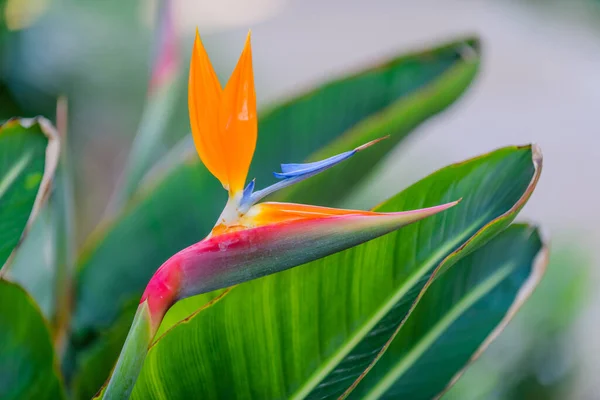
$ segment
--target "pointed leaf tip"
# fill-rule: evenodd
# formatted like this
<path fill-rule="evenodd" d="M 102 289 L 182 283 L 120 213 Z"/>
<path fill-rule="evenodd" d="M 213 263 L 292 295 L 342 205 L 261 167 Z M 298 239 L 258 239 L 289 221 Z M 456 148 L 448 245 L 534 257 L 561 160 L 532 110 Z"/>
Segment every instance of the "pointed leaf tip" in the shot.
<path fill-rule="evenodd" d="M 361 151 L 378 143 L 389 138 L 390 136 L 391 135 L 387 135 L 382 137 L 371 141 L 360 146 L 356 148 L 355 149 L 356 152 Z"/>

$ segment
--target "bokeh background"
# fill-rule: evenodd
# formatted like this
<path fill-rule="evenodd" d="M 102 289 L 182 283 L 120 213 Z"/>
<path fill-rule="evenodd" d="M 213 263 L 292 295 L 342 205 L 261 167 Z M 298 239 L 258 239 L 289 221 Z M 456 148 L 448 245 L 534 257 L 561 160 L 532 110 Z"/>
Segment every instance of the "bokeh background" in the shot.
<path fill-rule="evenodd" d="M 446 397 L 451 398 L 560 398 L 599 399 L 600 338 L 600 257 L 597 249 L 600 239 L 598 203 L 600 174 L 597 164 L 600 149 L 600 0 L 389 0 L 367 1 L 333 0 L 173 0 L 173 12 L 177 49 L 182 58 L 182 75 L 174 81 L 173 114 L 169 119 L 169 134 L 161 144 L 165 152 L 188 133 L 185 78 L 194 31 L 197 25 L 222 81 L 226 80 L 239 55 L 248 29 L 252 28 L 255 75 L 259 108 L 339 75 L 396 54 L 471 34 L 482 37 L 483 61 L 479 76 L 467 94 L 445 112 L 426 123 L 386 159 L 371 182 L 344 205 L 354 207 L 368 207 L 388 197 L 435 169 L 510 144 L 538 143 L 544 152 L 544 170 L 538 188 L 519 218 L 541 223 L 553 242 L 550 271 L 536 294 L 506 331 Z M 156 0 L 0 0 L 0 64 L 0 94 L 13 96 L 29 114 L 54 115 L 58 95 L 68 97 L 70 152 L 76 167 L 77 238 L 82 242 L 103 216 L 138 127 L 146 99 L 158 5 Z"/>

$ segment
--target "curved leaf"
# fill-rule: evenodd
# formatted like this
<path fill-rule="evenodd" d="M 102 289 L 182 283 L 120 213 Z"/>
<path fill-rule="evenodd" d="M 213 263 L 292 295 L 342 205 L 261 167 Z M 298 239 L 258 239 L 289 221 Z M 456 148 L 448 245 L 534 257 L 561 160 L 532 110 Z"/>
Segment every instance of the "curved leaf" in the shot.
<path fill-rule="evenodd" d="M 51 322 L 53 335 L 58 344 L 61 340 L 64 323 L 70 312 L 70 277 L 72 273 L 74 257 L 73 245 L 72 218 L 73 209 L 70 165 L 68 161 L 68 148 L 66 140 L 67 106 L 65 98 L 59 98 L 57 105 L 57 133 L 60 137 L 61 152 L 54 174 L 48 202 L 42 207 L 29 232 L 12 262 L 8 276 L 11 281 L 19 283 L 34 299 L 41 309 L 45 318 Z"/>
<path fill-rule="evenodd" d="M 15 249 L 30 226 L 48 195 L 53 175 L 58 161 L 59 149 L 58 137 L 54 129 L 46 119 L 40 118 L 33 119 L 13 119 L 0 126 L 0 266 L 6 267 L 14 253 Z"/>
<path fill-rule="evenodd" d="M 17 285 L 0 279 L 0 398 L 8 400 L 33 399 L 64 399 L 65 395 L 59 375 L 50 336 L 50 331 L 34 301 Z"/>
<path fill-rule="evenodd" d="M 376 209 L 380 211 L 420 208 L 461 197 L 463 201 L 452 209 L 370 242 L 294 269 L 237 286 L 221 301 L 181 323 L 174 325 L 152 346 L 132 397 L 148 399 L 168 397 L 183 398 L 202 393 L 204 398 L 234 398 L 242 392 L 249 398 L 331 398 L 340 396 L 377 357 L 410 310 L 412 304 L 436 268 L 442 271 L 486 242 L 508 225 L 530 196 L 539 176 L 541 157 L 529 147 L 509 147 L 472 160 L 445 168 L 420 181 Z M 178 320 L 167 315 L 166 323 Z M 176 306 L 169 313 L 178 312 Z"/>
<path fill-rule="evenodd" d="M 50 207 L 44 206 L 40 211 L 26 237 L 20 245 L 13 259 L 9 270 L 6 275 L 7 279 L 22 286 L 38 305 L 43 315 L 47 320 L 51 320 L 55 312 L 54 300 L 56 293 L 55 279 L 56 271 L 56 247 L 54 230 L 54 218 Z"/>
<path fill-rule="evenodd" d="M 432 399 L 450 384 L 456 381 L 468 363 L 472 362 L 500 332 L 536 287 L 545 271 L 547 260 L 547 251 L 536 229 L 526 225 L 512 225 L 485 245 L 461 260 L 446 272 L 434 278 L 382 357 L 349 396 L 353 399 L 403 398 L 416 399 Z"/>
<path fill-rule="evenodd" d="M 259 141 L 250 175 L 258 177 L 260 183 L 278 168 L 278 163 L 299 161 L 355 126 L 364 119 L 404 100 L 403 109 L 410 109 L 415 116 L 409 123 L 399 125 L 396 132 L 398 140 L 406 135 L 411 128 L 442 109 L 464 91 L 473 77 L 477 68 L 477 54 L 466 61 L 463 55 L 465 48 L 478 50 L 478 43 L 474 38 L 455 42 L 435 49 L 400 57 L 382 65 L 375 66 L 307 93 L 262 114 L 259 120 Z M 152 274 L 163 261 L 180 249 L 202 239 L 209 231 L 225 203 L 225 194 L 194 155 L 164 175 L 162 180 L 138 193 L 136 198 L 116 220 L 105 225 L 93 236 L 80 258 L 74 326 L 79 342 L 92 333 L 106 328 L 116 317 L 124 302 L 139 296 Z M 399 105 L 392 109 L 398 113 Z"/>
<path fill-rule="evenodd" d="M 550 261 L 543 279 L 527 302 L 501 334 L 490 346 L 480 358 L 476 360 L 444 396 L 444 400 L 476 400 L 493 396 L 497 400 L 505 400 L 526 398 L 534 393 L 540 398 L 557 400 L 565 398 L 574 377 L 581 365 L 572 355 L 572 335 L 575 321 L 580 318 L 595 282 L 590 275 L 592 268 L 591 253 L 581 245 L 581 237 L 569 235 L 568 240 L 561 238 L 554 238 L 549 257 Z"/>

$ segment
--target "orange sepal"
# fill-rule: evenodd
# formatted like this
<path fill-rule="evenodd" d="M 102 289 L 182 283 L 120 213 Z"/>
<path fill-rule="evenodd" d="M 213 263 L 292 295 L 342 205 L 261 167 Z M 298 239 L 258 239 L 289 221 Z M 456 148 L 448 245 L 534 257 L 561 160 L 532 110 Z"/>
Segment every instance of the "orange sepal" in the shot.
<path fill-rule="evenodd" d="M 256 104 L 252 66 L 252 57 L 249 34 L 242 54 L 226 88 L 222 89 L 197 31 L 191 60 L 188 90 L 188 102 L 191 128 L 195 146 L 202 161 L 209 170 L 231 194 L 243 189 L 252 157 L 255 149 L 257 133 Z"/>
<path fill-rule="evenodd" d="M 224 90 L 221 103 L 220 124 L 222 131 L 223 142 L 227 150 L 225 156 L 229 172 L 229 178 L 230 192 L 235 193 L 243 189 L 255 149 L 257 138 L 256 98 L 253 75 L 250 32 L 247 37 L 244 49 L 235 68 Z"/>
<path fill-rule="evenodd" d="M 213 175 L 219 179 L 224 186 L 228 184 L 227 170 L 225 160 L 222 156 L 225 150 L 220 139 L 220 130 L 218 124 L 218 117 L 222 94 L 222 89 L 197 31 L 191 58 L 188 86 L 188 104 L 191 130 L 196 149 L 203 163 Z"/>

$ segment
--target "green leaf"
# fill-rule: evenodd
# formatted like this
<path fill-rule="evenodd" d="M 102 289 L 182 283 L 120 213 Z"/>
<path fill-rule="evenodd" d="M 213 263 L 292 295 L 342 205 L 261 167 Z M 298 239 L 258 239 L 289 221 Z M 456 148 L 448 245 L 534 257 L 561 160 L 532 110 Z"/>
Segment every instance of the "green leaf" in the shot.
<path fill-rule="evenodd" d="M 590 275 L 593 265 L 592 254 L 581 245 L 581 237 L 569 235 L 568 239 L 554 238 L 548 267 L 543 279 L 531 297 L 507 327 L 483 355 L 466 372 L 444 397 L 444 399 L 473 400 L 488 398 L 493 394 L 495 399 L 526 398 L 532 389 L 543 392 L 536 398 L 553 399 L 569 398 L 562 389 L 569 389 L 571 380 L 581 366 L 573 356 L 572 350 L 574 322 L 579 318 L 593 288 L 593 280 Z"/>
<path fill-rule="evenodd" d="M 66 101 L 62 98 L 58 101 L 57 114 L 57 123 L 60 133 L 61 151 L 53 178 L 52 187 L 48 202 L 42 207 L 29 232 L 16 255 L 7 276 L 13 281 L 19 283 L 35 300 L 40 307 L 45 318 L 51 322 L 53 334 L 59 343 L 64 330 L 57 327 L 64 327 L 66 317 L 70 312 L 70 278 L 74 269 L 73 218 L 72 214 L 74 210 L 70 168 L 66 138 Z"/>
<path fill-rule="evenodd" d="M 0 279 L 0 398 L 7 400 L 12 399 L 66 399 L 50 338 L 50 331 L 34 301 L 30 298 L 24 290 L 17 285 Z"/>
<path fill-rule="evenodd" d="M 338 398 L 376 358 L 408 313 L 413 303 L 434 271 L 440 273 L 505 229 L 528 199 L 539 177 L 541 157 L 529 147 L 509 147 L 441 170 L 415 184 L 379 207 L 378 211 L 406 210 L 425 207 L 462 197 L 463 201 L 456 207 L 375 240 L 300 267 L 237 286 L 219 302 L 184 321 L 174 325 L 152 346 L 133 394 L 135 398 L 185 398 L 202 393 L 203 398 L 231 398 L 242 392 L 249 398 Z M 168 315 L 165 323 L 177 320 Z M 177 312 L 176 306 L 168 313 Z"/>
<path fill-rule="evenodd" d="M 44 317 L 49 321 L 53 318 L 55 311 L 55 304 L 54 299 L 56 295 L 55 287 L 56 263 L 56 243 L 54 231 L 54 220 L 51 208 L 46 205 L 40 211 L 14 258 L 6 275 L 9 280 L 17 283 L 26 290 L 39 306 Z"/>
<path fill-rule="evenodd" d="M 326 85 L 283 104 L 261 115 L 259 119 L 259 141 L 250 175 L 259 177 L 259 183 L 267 184 L 266 177 L 279 168 L 278 163 L 299 161 L 354 127 L 366 118 L 392 107 L 396 111 L 401 101 L 416 117 L 397 131 L 398 140 L 406 134 L 408 129 L 440 110 L 464 91 L 473 77 L 477 68 L 477 54 L 472 58 L 472 50 L 478 49 L 477 40 L 469 39 L 459 41 L 431 50 L 404 56 Z M 200 240 L 209 232 L 225 203 L 226 194 L 194 155 L 164 175 L 162 180 L 141 191 L 117 219 L 104 225 L 92 238 L 79 261 L 78 281 L 76 290 L 78 301 L 75 312 L 74 329 L 79 341 L 107 327 L 115 320 L 123 303 L 139 297 L 150 277 L 162 262 L 177 251 Z M 468 60 L 462 56 L 466 48 L 471 50 Z"/>
<path fill-rule="evenodd" d="M 47 196 L 58 159 L 59 151 L 58 139 L 55 130 L 48 121 L 42 118 L 33 119 L 13 119 L 0 126 L 0 266 L 3 266 L 0 274 L 6 272 L 4 269 L 9 262 L 12 255 L 40 209 Z"/>
<path fill-rule="evenodd" d="M 418 400 L 434 398 L 461 375 L 468 364 L 479 355 L 500 332 L 536 287 L 543 275 L 548 260 L 547 251 L 536 229 L 526 225 L 512 225 L 485 245 L 461 260 L 450 269 L 436 278 L 426 290 L 384 354 L 350 395 L 351 399 L 406 398 Z"/>

